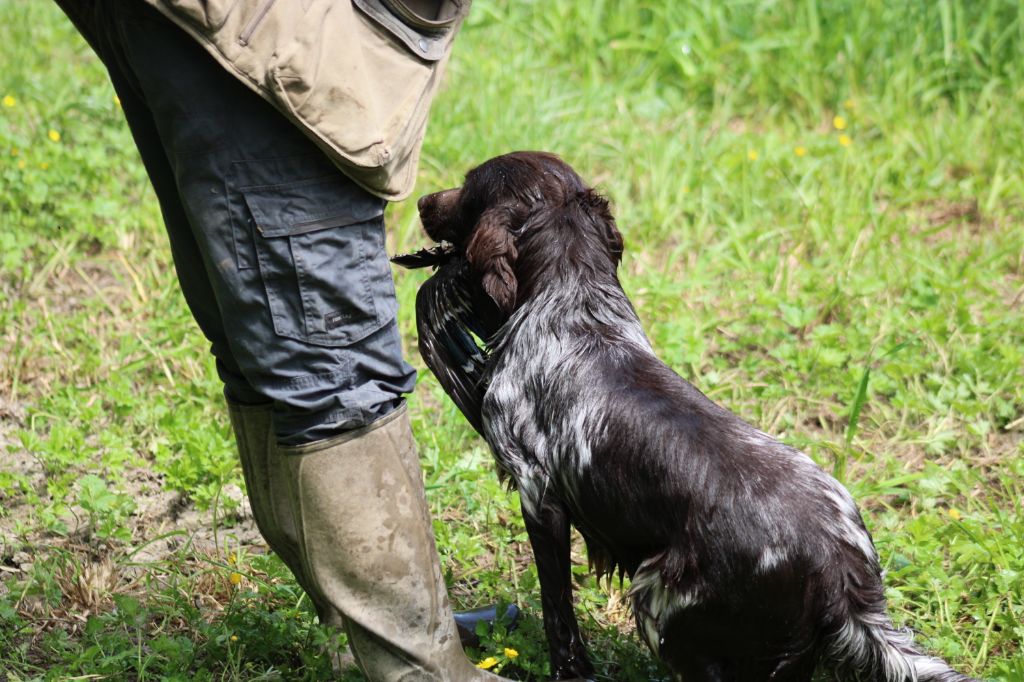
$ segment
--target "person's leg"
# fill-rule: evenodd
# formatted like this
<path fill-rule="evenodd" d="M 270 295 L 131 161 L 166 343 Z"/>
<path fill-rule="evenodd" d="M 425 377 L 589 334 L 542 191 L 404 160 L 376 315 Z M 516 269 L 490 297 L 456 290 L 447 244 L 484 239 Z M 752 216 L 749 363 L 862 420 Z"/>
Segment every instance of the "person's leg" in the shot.
<path fill-rule="evenodd" d="M 103 3 L 59 2 L 62 7 L 105 65 L 160 206 L 171 249 L 172 258 L 184 298 L 203 333 L 210 342 L 219 375 L 223 382 L 254 519 L 266 542 L 296 576 L 299 583 L 310 597 L 322 622 L 340 627 L 340 617 L 323 596 L 311 587 L 301 562 L 283 463 L 277 454 L 272 424 L 272 402 L 249 385 L 231 352 L 225 327 L 200 249 L 185 211 L 172 168 L 139 83 L 128 63 L 120 40 Z"/>
<path fill-rule="evenodd" d="M 393 286 L 383 246 L 382 201 L 365 193 L 327 162 L 324 156 L 269 106 L 227 75 L 190 39 L 154 12 L 117 6 L 116 20 L 127 73 L 135 82 L 163 152 L 164 164 L 146 162 L 151 174 L 169 176 L 178 198 L 173 202 L 184 217 L 171 215 L 171 222 L 187 226 L 189 235 L 172 235 L 176 263 L 188 301 L 213 345 L 229 399 L 251 405 L 231 410 L 241 449 L 261 451 L 272 464 L 265 467 L 267 496 L 280 504 L 286 487 L 298 554 L 296 575 L 314 595 L 321 592 L 335 610 L 345 613 L 352 645 L 371 679 L 494 679 L 469 665 L 458 646 L 442 581 L 408 423 L 399 407 L 415 376 L 402 359 L 396 324 Z M 402 581 L 387 580 L 376 571 L 382 567 L 405 573 Z M 275 439 L 270 437 L 266 410 L 259 401 L 271 401 Z M 186 284 L 193 273 L 206 287 Z"/>

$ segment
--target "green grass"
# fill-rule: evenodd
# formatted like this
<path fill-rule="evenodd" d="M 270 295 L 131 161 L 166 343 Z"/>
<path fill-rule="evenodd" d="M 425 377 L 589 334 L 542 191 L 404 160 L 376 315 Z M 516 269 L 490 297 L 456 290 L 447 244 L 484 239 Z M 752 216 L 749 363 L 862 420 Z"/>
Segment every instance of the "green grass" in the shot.
<path fill-rule="evenodd" d="M 714 399 L 798 447 L 842 478 L 861 504 L 888 572 L 888 597 L 897 620 L 916 629 L 922 644 L 982 679 L 1024 680 L 1024 236 L 1024 116 L 1024 8 L 1016 1 L 691 0 L 663 2 L 476 1 L 430 121 L 417 194 L 456 184 L 471 165 L 513 148 L 557 151 L 611 198 L 627 247 L 621 277 L 661 357 Z M 0 95 L 15 99 L 0 109 L 0 369 L 0 675 L 19 680 L 93 675 L 115 679 L 318 679 L 327 671 L 315 653 L 328 637 L 277 559 L 247 552 L 232 490 L 241 483 L 212 361 L 176 287 L 156 205 L 102 69 L 54 6 L 27 0 L 0 0 Z M 411 402 L 439 544 L 457 606 L 515 599 L 528 614 L 515 633 L 495 632 L 474 657 L 497 656 L 509 677 L 544 680 L 546 665 L 537 582 L 516 500 L 497 485 L 487 451 L 425 372 Z M 622 591 L 594 584 L 580 557 L 578 610 L 602 679 L 645 680 L 662 675 L 635 636 Z M 179 525 L 161 527 L 146 515 L 147 499 L 179 493 L 179 507 L 205 513 L 215 541 Z M 393 251 L 424 245 L 412 201 L 388 212 Z M 397 272 L 402 326 L 415 363 L 411 301 L 424 273 Z"/>

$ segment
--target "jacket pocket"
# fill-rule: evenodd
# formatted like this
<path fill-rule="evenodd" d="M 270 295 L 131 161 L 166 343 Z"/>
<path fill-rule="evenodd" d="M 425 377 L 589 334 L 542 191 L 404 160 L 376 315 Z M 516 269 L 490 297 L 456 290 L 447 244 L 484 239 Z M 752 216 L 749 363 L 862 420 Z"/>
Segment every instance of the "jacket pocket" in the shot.
<path fill-rule="evenodd" d="M 437 61 L 445 55 L 451 32 L 462 12 L 462 3 L 454 0 L 352 0 L 354 5 L 362 12 L 404 44 L 416 56 L 427 61 Z"/>
<path fill-rule="evenodd" d="M 346 178 L 333 175 L 282 184 L 242 187 L 241 191 L 251 228 L 255 254 L 275 331 L 279 335 L 322 346 L 346 346 L 365 337 L 393 318 L 396 311 L 394 285 L 385 250 L 382 201 L 365 199 L 365 192 L 353 201 L 351 184 Z"/>
<path fill-rule="evenodd" d="M 422 5 L 408 0 L 366 0 L 314 0 L 294 30 L 294 38 L 275 52 L 276 60 L 270 72 L 273 94 L 282 109 L 302 128 L 313 133 L 341 167 L 360 184 L 376 194 L 391 199 L 403 198 L 411 191 L 430 104 L 438 88 L 452 42 L 470 6 L 469 0 L 437 0 L 437 12 L 411 9 Z"/>

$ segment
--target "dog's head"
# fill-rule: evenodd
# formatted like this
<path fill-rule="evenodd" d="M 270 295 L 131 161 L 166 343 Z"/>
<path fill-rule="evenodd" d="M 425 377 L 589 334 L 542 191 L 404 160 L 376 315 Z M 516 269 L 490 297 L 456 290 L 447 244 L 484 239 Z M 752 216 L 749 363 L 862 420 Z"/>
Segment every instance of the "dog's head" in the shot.
<path fill-rule="evenodd" d="M 449 241 L 465 255 L 484 290 L 506 315 L 515 309 L 523 285 L 529 286 L 550 268 L 610 268 L 613 275 L 623 250 L 622 238 L 615 225 L 606 200 L 587 186 L 571 167 L 555 155 L 541 152 L 515 152 L 491 159 L 470 171 L 466 176 L 463 186 L 424 196 L 417 203 L 425 232 L 436 241 Z"/>

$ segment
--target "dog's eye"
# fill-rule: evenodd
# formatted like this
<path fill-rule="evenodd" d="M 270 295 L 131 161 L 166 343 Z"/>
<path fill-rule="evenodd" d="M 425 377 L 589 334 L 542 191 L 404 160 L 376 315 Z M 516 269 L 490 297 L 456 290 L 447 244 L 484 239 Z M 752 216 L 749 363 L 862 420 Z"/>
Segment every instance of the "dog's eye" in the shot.
<path fill-rule="evenodd" d="M 521 203 L 516 204 L 512 211 L 512 215 L 516 217 L 522 217 L 522 220 L 514 220 L 509 226 L 508 231 L 514 235 L 519 235 L 529 226 L 536 212 L 541 206 L 540 201 L 533 201 L 529 204 Z"/>

